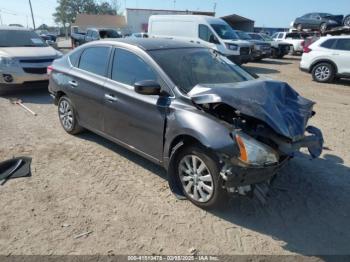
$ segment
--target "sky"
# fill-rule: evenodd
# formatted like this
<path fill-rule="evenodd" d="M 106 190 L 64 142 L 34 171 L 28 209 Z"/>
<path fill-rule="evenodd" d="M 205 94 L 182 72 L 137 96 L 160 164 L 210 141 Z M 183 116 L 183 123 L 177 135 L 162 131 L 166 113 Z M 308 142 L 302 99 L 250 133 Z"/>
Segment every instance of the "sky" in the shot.
<path fill-rule="evenodd" d="M 132 8 L 172 9 L 185 10 L 213 11 L 216 3 L 216 16 L 222 16 L 232 14 L 237 14 L 254 20 L 256 26 L 275 27 L 289 27 L 290 23 L 297 17 L 310 12 L 325 12 L 335 14 L 350 14 L 350 0 L 292 0 L 288 1 L 282 0 L 192 0 L 119 0 L 122 11 L 127 7 Z M 0 16 L 3 24 L 20 24 L 31 27 L 32 25 L 28 0 L 0 0 Z M 31 0 L 35 17 L 35 21 L 37 26 L 43 23 L 50 25 L 55 25 L 52 16 L 57 5 L 57 0 Z"/>

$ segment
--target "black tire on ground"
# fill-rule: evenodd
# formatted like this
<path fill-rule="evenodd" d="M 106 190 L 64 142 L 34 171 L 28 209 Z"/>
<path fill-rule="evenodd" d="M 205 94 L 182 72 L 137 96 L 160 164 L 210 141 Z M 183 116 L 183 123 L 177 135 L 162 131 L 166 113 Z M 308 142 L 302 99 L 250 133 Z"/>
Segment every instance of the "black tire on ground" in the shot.
<path fill-rule="evenodd" d="M 332 64 L 325 62 L 317 64 L 313 67 L 312 72 L 313 80 L 317 82 L 324 83 L 334 82 L 335 74 L 336 74 L 334 66 Z"/>
<path fill-rule="evenodd" d="M 76 111 L 74 106 L 70 99 L 66 96 L 62 96 L 59 100 L 58 105 L 58 114 L 60 122 L 64 130 L 68 133 L 74 135 L 81 133 L 84 129 L 79 125 L 76 115 Z"/>
<path fill-rule="evenodd" d="M 224 207 L 228 200 L 227 197 L 227 192 L 222 186 L 222 179 L 220 175 L 219 161 L 215 155 L 203 147 L 198 145 L 191 145 L 193 146 L 184 147 L 177 155 L 175 161 L 175 171 L 179 179 L 184 194 L 192 203 L 201 208 L 208 209 L 219 208 Z M 203 162 L 207 169 L 198 176 L 186 174 L 181 167 L 188 167 L 187 163 L 192 167 L 197 166 L 198 171 L 200 168 Z M 208 194 L 208 199 L 203 198 L 198 188 L 201 187 L 201 191 Z M 210 186 L 212 189 L 212 193 L 210 194 L 203 185 L 203 183 Z M 203 177 L 208 177 L 209 174 L 212 177 L 211 182 L 205 181 Z M 196 194 L 201 198 L 198 200 L 194 199 Z M 188 186 L 190 192 L 186 191 L 185 186 Z M 197 158 L 194 165 L 193 156 Z M 185 181 L 185 177 L 190 180 Z M 194 169 L 185 169 L 188 171 Z M 193 174 L 198 172 L 190 172 Z M 194 187 L 197 183 L 197 187 Z M 188 160 L 186 164 L 186 159 Z"/>
<path fill-rule="evenodd" d="M 283 56 L 285 55 L 281 54 L 276 57 L 279 59 L 283 59 L 285 57 Z"/>
<path fill-rule="evenodd" d="M 320 31 L 322 34 L 326 34 L 324 33 L 326 32 L 328 28 L 327 23 L 322 23 L 320 26 Z"/>
<path fill-rule="evenodd" d="M 292 46 L 291 45 L 289 54 L 294 56 L 295 54 L 296 56 L 296 53 L 294 49 L 294 46 Z"/>

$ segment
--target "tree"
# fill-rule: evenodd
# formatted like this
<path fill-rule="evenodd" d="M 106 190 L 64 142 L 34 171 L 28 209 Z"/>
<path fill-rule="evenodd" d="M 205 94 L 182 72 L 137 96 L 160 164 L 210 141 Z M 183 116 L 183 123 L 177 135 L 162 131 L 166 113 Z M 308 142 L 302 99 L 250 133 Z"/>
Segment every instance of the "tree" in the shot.
<path fill-rule="evenodd" d="M 56 11 L 53 15 L 56 23 L 62 24 L 65 29 L 65 24 L 67 23 L 71 24 L 75 21 L 77 14 L 81 13 L 92 14 L 102 14 L 100 15 L 107 14 L 114 15 L 118 14 L 120 7 L 118 0 L 113 0 L 109 2 L 105 1 L 98 3 L 93 0 L 58 0 L 58 6 L 56 7 Z"/>

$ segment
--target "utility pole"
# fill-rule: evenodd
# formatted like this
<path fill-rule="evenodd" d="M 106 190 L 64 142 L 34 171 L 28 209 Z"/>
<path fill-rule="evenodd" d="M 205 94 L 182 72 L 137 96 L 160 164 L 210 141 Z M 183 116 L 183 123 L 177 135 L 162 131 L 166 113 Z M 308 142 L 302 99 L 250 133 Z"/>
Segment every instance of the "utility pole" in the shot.
<path fill-rule="evenodd" d="M 34 17 L 33 12 L 31 1 L 32 0 L 29 0 L 29 2 L 31 13 L 32 19 L 34 30 L 36 29 Z"/>
<path fill-rule="evenodd" d="M 216 12 L 217 4 L 215 1 L 213 9 L 214 13 Z"/>
<path fill-rule="evenodd" d="M 1 8 L 0 10 L 0 25 L 3 25 L 3 22 L 1 12 Z"/>

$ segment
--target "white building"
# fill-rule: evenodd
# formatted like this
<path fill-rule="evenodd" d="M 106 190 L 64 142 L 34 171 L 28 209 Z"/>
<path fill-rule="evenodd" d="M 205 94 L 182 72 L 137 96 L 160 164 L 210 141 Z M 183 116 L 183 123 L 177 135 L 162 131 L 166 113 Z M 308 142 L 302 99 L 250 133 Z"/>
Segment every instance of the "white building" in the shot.
<path fill-rule="evenodd" d="M 148 21 L 150 16 L 153 15 L 168 15 L 181 14 L 200 15 L 215 16 L 215 12 L 190 11 L 186 10 L 187 11 L 175 10 L 166 10 L 144 9 L 128 8 L 127 7 L 125 17 L 126 15 L 126 21 L 128 28 L 131 32 L 131 33 L 142 32 L 147 32 L 148 28 Z"/>

